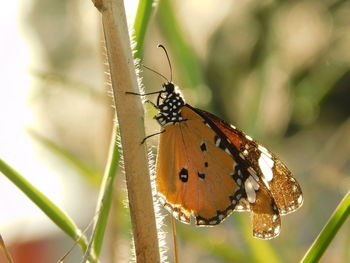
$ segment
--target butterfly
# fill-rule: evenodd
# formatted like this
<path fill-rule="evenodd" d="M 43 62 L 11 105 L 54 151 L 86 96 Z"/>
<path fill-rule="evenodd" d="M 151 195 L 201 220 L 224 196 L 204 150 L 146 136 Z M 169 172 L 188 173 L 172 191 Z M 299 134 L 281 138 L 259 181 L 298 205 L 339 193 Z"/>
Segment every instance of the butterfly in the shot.
<path fill-rule="evenodd" d="M 160 112 L 154 117 L 161 127 L 160 137 L 156 163 L 156 186 L 160 203 L 177 219 L 184 223 L 190 223 L 193 217 L 197 226 L 213 226 L 219 224 L 235 211 L 248 211 L 252 212 L 253 236 L 257 238 L 268 239 L 276 237 L 280 232 L 281 221 L 280 216 L 293 212 L 303 204 L 303 198 L 301 188 L 286 166 L 272 153 L 239 129 L 216 116 L 208 112 L 191 106 L 185 102 L 178 88 L 172 81 L 172 76 L 170 81 L 165 82 L 162 86 L 162 90 L 141 95 L 158 94 L 156 103 L 151 103 Z M 159 44 L 165 51 L 171 69 L 169 57 L 165 48 Z"/>

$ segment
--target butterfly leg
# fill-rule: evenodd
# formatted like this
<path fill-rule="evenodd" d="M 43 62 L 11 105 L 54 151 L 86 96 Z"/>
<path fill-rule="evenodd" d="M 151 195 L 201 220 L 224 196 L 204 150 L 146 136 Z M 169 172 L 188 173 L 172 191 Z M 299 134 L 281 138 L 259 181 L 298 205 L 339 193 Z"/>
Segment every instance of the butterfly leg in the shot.
<path fill-rule="evenodd" d="M 142 145 L 147 139 L 156 135 L 158 135 L 165 132 L 165 130 L 161 130 L 163 131 L 156 133 L 146 136 L 141 142 Z"/>
<path fill-rule="evenodd" d="M 132 92 L 125 92 L 125 94 L 129 94 L 133 95 L 142 96 L 153 94 L 156 94 L 154 93 L 147 93 L 143 94 Z M 149 100 L 146 100 L 145 103 L 149 103 L 155 107 L 156 109 L 160 109 L 159 108 L 156 104 Z M 157 92 L 155 93 L 159 93 L 161 92 Z"/>
<path fill-rule="evenodd" d="M 149 103 L 150 104 L 157 109 L 159 109 L 159 108 L 156 104 L 149 100 L 146 100 L 145 103 Z"/>
<path fill-rule="evenodd" d="M 155 94 L 159 94 L 165 92 L 161 90 L 161 91 L 152 92 L 148 93 L 142 93 L 144 94 L 133 92 L 125 92 L 125 94 L 129 94 L 134 95 L 142 96 Z"/>
<path fill-rule="evenodd" d="M 146 94 L 142 94 L 133 92 L 125 92 L 125 94 L 129 94 L 134 95 L 143 96 Z"/>

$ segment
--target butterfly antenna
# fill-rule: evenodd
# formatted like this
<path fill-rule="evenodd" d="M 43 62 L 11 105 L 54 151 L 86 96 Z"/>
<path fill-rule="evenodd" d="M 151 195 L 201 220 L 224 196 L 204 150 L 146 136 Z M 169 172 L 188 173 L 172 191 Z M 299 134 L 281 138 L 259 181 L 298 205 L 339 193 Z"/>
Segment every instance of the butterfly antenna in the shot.
<path fill-rule="evenodd" d="M 162 48 L 163 49 L 165 53 L 169 64 L 170 70 L 170 82 L 172 82 L 172 67 L 169 57 L 168 53 L 165 47 L 161 44 L 160 45 L 159 43 L 158 48 Z"/>
<path fill-rule="evenodd" d="M 167 78 L 163 75 L 155 70 L 146 66 L 142 64 L 143 67 L 147 69 L 160 76 L 163 78 L 168 82 L 169 82 Z"/>

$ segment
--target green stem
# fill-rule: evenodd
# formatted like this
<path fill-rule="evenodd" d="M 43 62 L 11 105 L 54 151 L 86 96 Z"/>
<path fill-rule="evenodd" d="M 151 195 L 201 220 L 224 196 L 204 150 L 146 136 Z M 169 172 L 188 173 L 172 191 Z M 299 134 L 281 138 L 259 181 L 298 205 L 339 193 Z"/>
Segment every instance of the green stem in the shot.
<path fill-rule="evenodd" d="M 99 256 L 101 251 L 102 246 L 109 213 L 111 206 L 112 199 L 113 195 L 113 187 L 117 172 L 119 161 L 120 156 L 116 138 L 117 130 L 117 126 L 115 123 L 111 146 L 111 151 L 107 162 L 105 174 L 101 188 L 100 195 L 98 203 L 100 207 L 97 207 L 97 211 L 98 215 L 96 222 L 95 233 L 93 237 L 93 250 L 96 255 Z"/>
<path fill-rule="evenodd" d="M 146 32 L 152 12 L 153 8 L 154 1 L 152 0 L 140 0 L 138 6 L 136 15 L 134 23 L 134 40 L 136 43 L 134 57 L 135 58 L 141 59 L 143 56 L 144 39 L 145 39 Z"/>

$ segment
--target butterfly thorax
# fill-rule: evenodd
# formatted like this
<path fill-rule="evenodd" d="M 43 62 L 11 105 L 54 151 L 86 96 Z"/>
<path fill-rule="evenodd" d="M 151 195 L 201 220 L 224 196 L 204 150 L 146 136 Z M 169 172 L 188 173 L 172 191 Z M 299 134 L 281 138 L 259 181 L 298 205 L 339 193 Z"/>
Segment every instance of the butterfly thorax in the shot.
<path fill-rule="evenodd" d="M 159 112 L 154 118 L 158 121 L 159 124 L 163 127 L 169 124 L 175 124 L 184 121 L 181 115 L 181 109 L 185 104 L 185 103 L 180 93 L 176 92 L 174 84 L 172 82 L 168 82 L 163 84 L 163 91 L 159 93 L 157 100 L 157 105 Z"/>

